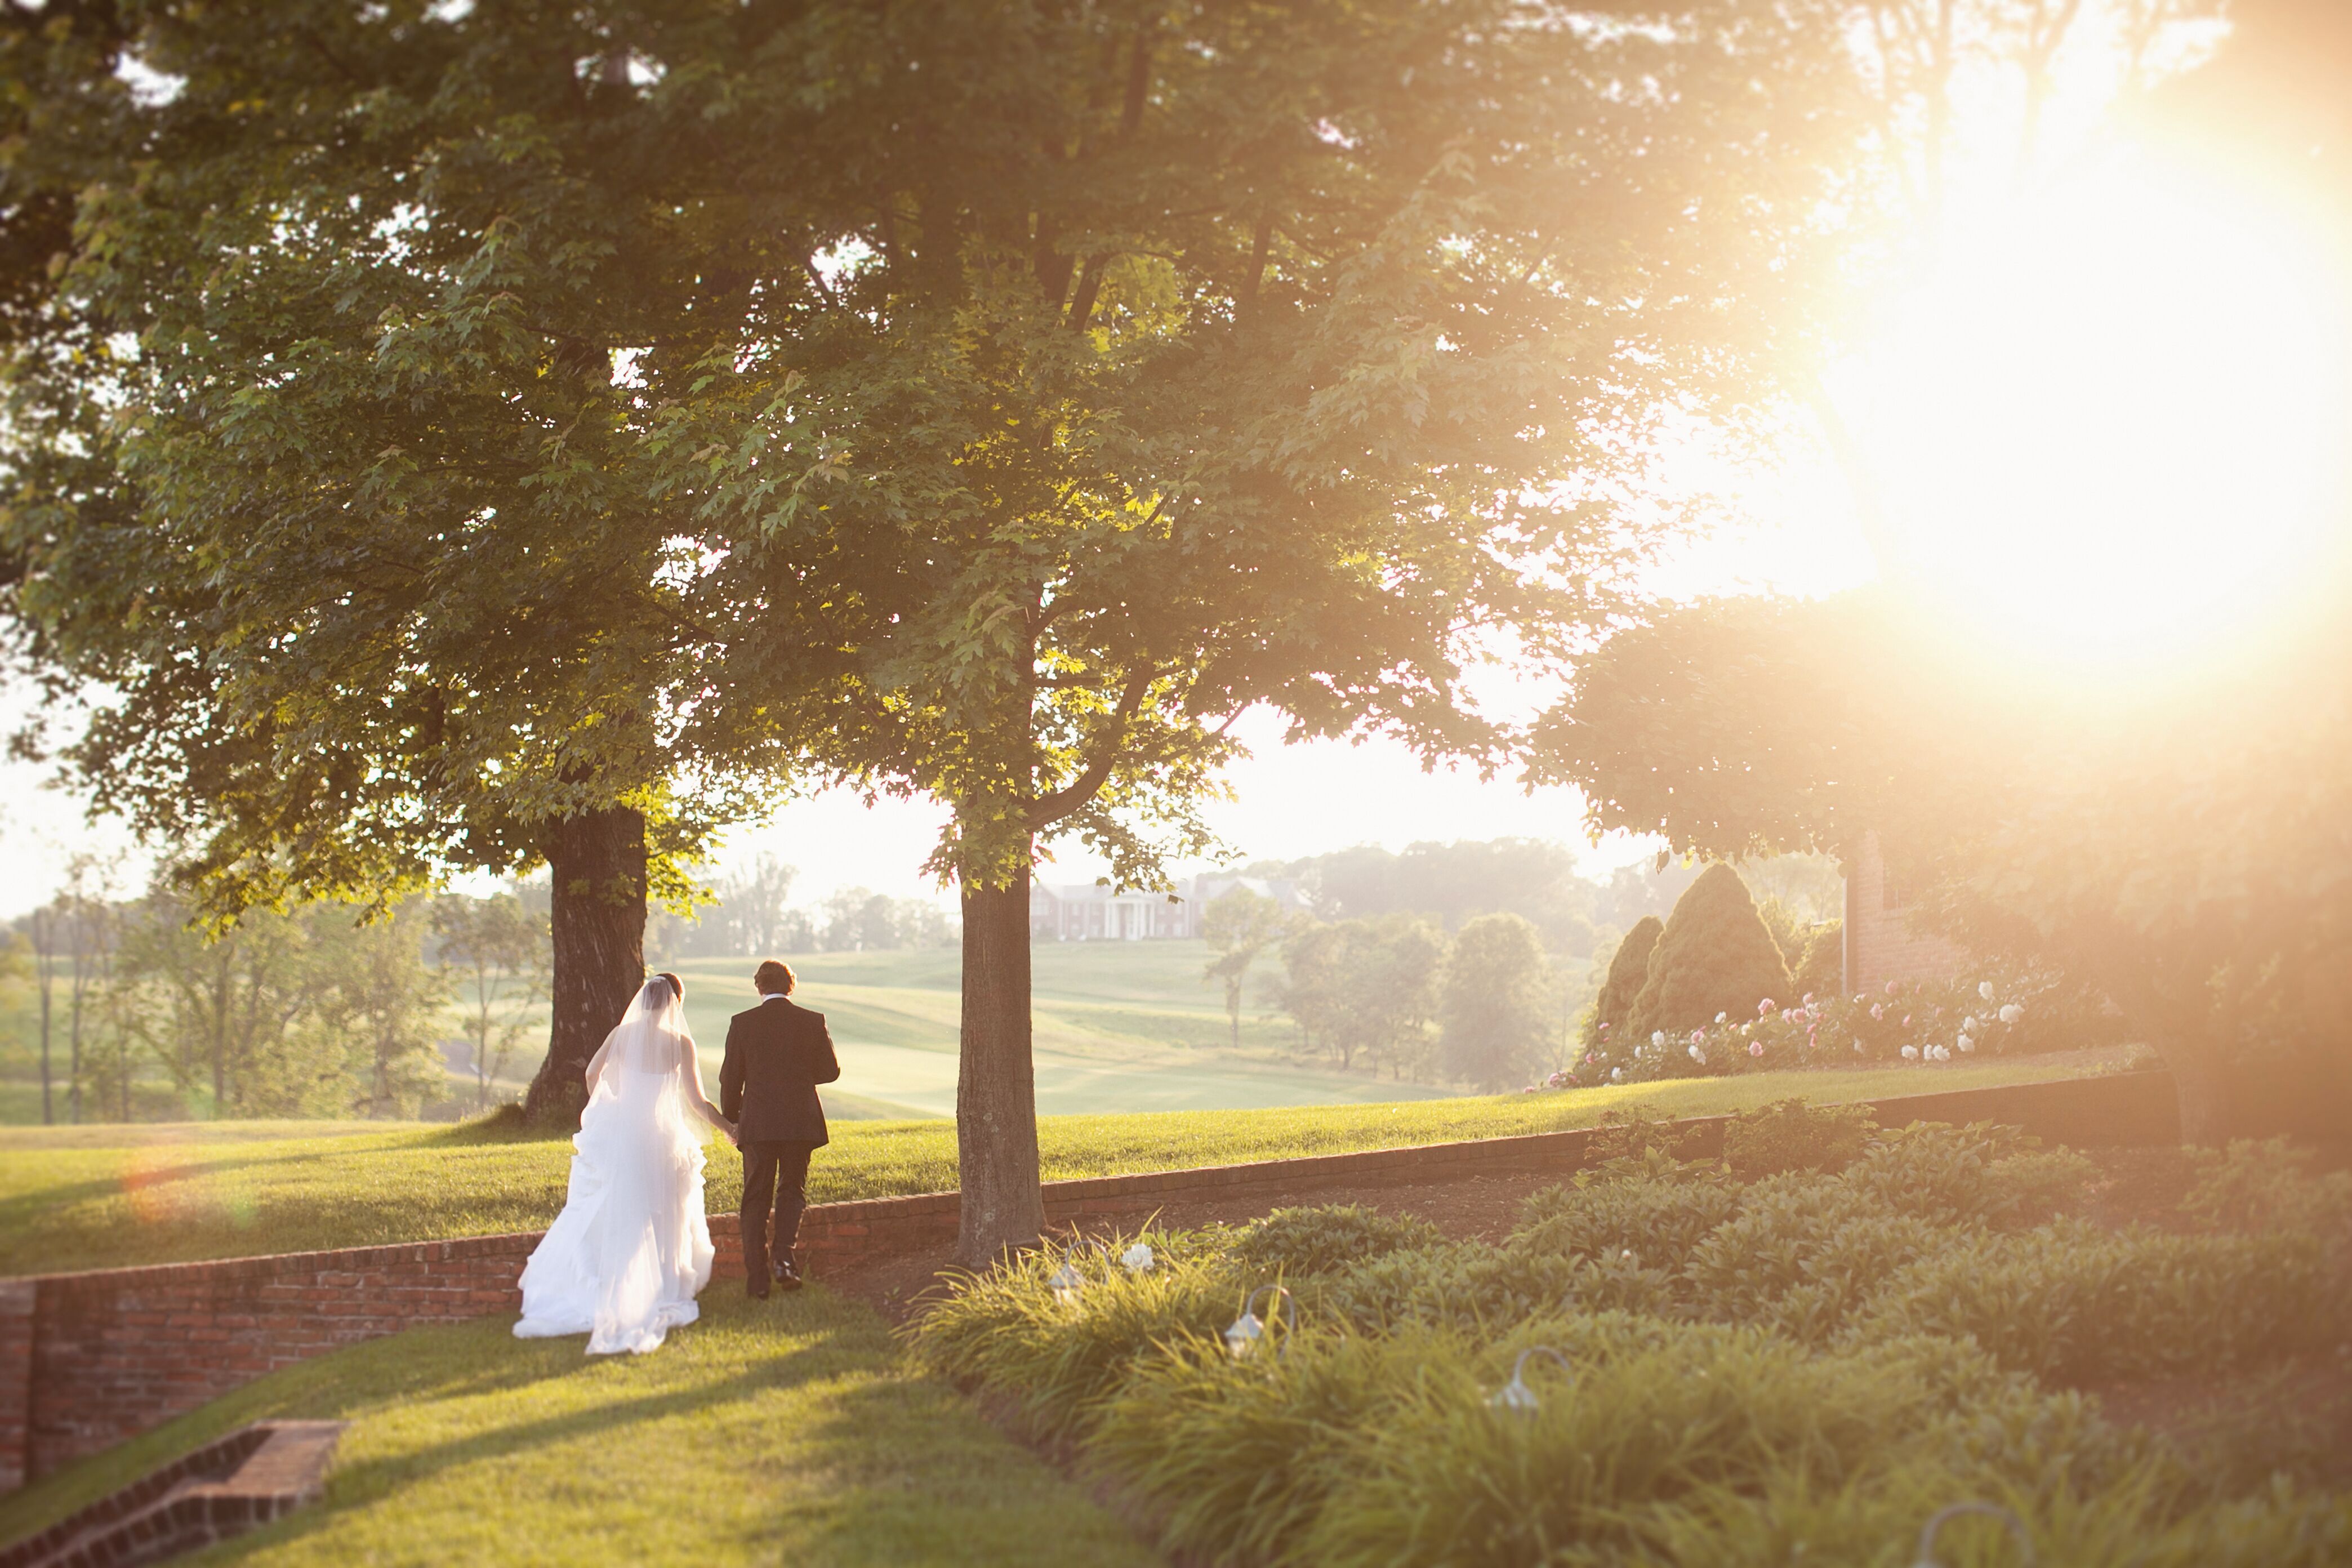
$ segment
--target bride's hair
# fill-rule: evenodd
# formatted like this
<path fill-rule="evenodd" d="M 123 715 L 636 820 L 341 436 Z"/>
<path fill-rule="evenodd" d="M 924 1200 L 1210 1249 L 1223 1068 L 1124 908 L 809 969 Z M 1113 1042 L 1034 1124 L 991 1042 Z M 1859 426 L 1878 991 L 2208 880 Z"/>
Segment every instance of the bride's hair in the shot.
<path fill-rule="evenodd" d="M 683 983 L 677 974 L 667 972 L 658 972 L 653 978 L 667 981 L 675 998 L 682 1003 L 684 993 Z"/>

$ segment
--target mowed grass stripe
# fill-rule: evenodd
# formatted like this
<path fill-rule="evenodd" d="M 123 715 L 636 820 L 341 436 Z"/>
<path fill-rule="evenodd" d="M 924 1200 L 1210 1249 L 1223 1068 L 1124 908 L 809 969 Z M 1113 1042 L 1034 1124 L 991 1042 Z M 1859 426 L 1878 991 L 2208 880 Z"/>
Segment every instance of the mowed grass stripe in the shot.
<path fill-rule="evenodd" d="M 238 1124 L 0 1131 L 0 1273 L 16 1275 L 401 1242 L 543 1228 L 562 1205 L 571 1152 L 567 1139 L 514 1139 L 478 1125 L 352 1130 L 281 1123 L 260 1131 Z M 1050 1180 L 1228 1163 L 1575 1128 L 1636 1107 L 1663 1117 L 1717 1114 L 1792 1096 L 1825 1102 L 2053 1079 L 2078 1073 L 2080 1065 L 1995 1062 L 1948 1068 L 1769 1073 L 1528 1095 L 1284 1109 L 1046 1117 L 1039 1124 L 1044 1176 Z M 821 1202 L 941 1190 L 956 1186 L 955 1126 L 948 1121 L 844 1121 L 813 1168 L 813 1199 Z M 708 1207 L 730 1212 L 740 1201 L 740 1164 L 723 1141 L 709 1145 Z"/>

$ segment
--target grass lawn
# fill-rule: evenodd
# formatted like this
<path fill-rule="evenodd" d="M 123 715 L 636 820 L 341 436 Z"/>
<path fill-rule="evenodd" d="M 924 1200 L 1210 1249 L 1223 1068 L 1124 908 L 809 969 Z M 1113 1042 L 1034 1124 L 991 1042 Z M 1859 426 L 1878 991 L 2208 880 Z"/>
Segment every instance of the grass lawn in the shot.
<path fill-rule="evenodd" d="M 0 1130 L 0 1274 L 13 1275 L 499 1233 L 544 1227 L 562 1205 L 570 1151 L 565 1140 L 503 1137 L 482 1127 L 286 1122 Z M 1574 1128 L 1639 1106 L 1663 1117 L 1719 1113 L 1790 1096 L 1828 1102 L 2072 1076 L 2081 1065 L 1998 1061 L 1948 1067 L 1769 1073 L 1538 1094 L 1249 1110 L 1045 1117 L 1039 1131 L 1046 1179 L 1147 1171 Z M 932 1121 L 844 1122 L 814 1166 L 812 1197 L 817 1202 L 937 1190 L 955 1186 L 954 1126 Z M 713 1212 L 730 1212 L 739 1201 L 740 1166 L 724 1142 L 711 1144 L 708 1202 Z"/>
<path fill-rule="evenodd" d="M 514 1341 L 509 1318 L 415 1329 L 279 1372 L 0 1502 L 0 1542 L 17 1540 L 222 1432 L 266 1415 L 349 1420 L 323 1504 L 193 1559 L 252 1564 L 742 1563 L 903 1564 L 911 1563 L 1143 1564 L 1159 1561 L 1082 1491 L 984 1423 L 952 1388 L 910 1373 L 876 1313 L 815 1288 L 764 1304 L 721 1287 L 705 1292 L 704 1317 L 651 1355 L 585 1358 L 583 1339 Z"/>

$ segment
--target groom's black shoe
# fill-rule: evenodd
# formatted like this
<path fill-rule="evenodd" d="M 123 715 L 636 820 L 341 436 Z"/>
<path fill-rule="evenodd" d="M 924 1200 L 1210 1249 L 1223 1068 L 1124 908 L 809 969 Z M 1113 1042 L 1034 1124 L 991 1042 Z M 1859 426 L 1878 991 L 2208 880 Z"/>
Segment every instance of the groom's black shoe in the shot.
<path fill-rule="evenodd" d="M 803 1282 L 794 1264 L 790 1259 L 779 1259 L 771 1266 L 777 1287 L 786 1291 L 797 1290 L 802 1288 Z"/>

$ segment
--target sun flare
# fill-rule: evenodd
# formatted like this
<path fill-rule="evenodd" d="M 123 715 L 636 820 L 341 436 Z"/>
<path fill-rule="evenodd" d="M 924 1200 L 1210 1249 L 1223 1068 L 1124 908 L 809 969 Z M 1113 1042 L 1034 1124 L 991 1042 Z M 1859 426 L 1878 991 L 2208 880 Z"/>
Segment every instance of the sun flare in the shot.
<path fill-rule="evenodd" d="M 1884 501 L 1888 569 L 2021 657 L 2129 671 L 2212 656 L 2292 613 L 2336 548 L 2347 401 L 2344 295 L 2315 231 L 2245 184 L 2120 152 L 2078 169 L 2074 176 L 1980 231 L 1902 302 L 1881 345 L 1839 390 Z"/>

